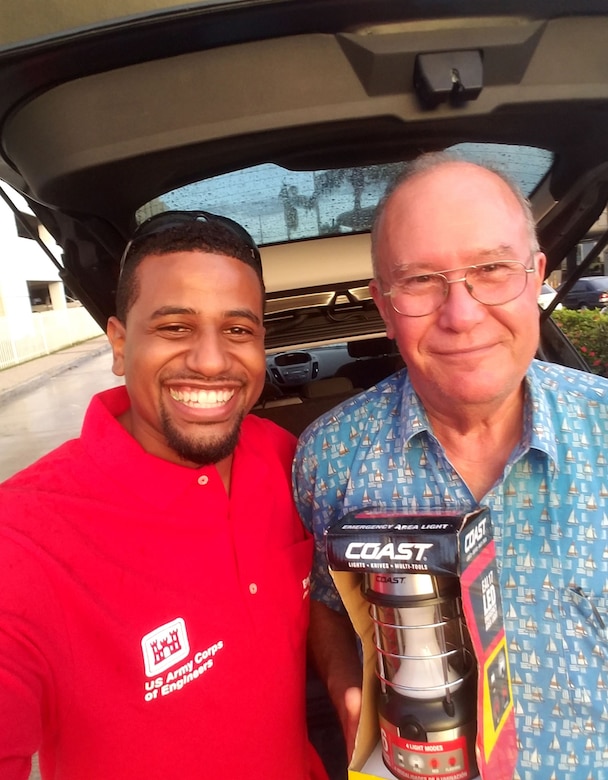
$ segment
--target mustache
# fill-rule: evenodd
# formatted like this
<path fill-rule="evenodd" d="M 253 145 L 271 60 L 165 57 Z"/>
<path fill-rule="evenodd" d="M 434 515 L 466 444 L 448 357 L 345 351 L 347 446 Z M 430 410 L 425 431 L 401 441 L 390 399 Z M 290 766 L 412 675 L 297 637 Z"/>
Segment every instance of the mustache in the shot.
<path fill-rule="evenodd" d="M 227 375 L 219 375 L 209 376 L 202 374 L 184 374 L 180 375 L 173 375 L 161 378 L 162 383 L 172 383 L 177 382 L 184 383 L 227 384 L 225 383 L 244 385 L 249 381 L 241 376 Z"/>

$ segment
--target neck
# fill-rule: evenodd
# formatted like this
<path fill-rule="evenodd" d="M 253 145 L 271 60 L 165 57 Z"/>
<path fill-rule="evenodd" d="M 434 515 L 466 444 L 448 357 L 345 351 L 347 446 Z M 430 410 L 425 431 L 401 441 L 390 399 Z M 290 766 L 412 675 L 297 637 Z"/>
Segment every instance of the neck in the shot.
<path fill-rule="evenodd" d="M 509 457 L 513 450 L 521 440 L 523 432 L 523 388 L 517 395 L 498 405 L 491 408 L 478 406 L 473 408 L 459 408 L 449 412 L 438 414 L 427 408 L 427 413 L 435 435 L 444 449 L 449 460 L 464 480 L 478 503 L 502 474 Z"/>

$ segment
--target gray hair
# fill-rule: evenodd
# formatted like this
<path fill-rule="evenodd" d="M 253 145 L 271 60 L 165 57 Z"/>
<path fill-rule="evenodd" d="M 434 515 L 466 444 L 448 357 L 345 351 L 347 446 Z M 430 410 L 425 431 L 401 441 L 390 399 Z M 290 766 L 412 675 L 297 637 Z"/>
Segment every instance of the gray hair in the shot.
<path fill-rule="evenodd" d="M 391 184 L 378 204 L 374 217 L 371 233 L 371 252 L 374 277 L 379 278 L 378 236 L 380 222 L 388 202 L 395 191 L 408 181 L 418 175 L 432 171 L 446 164 L 457 162 L 468 162 L 495 174 L 499 179 L 503 181 L 515 197 L 521 208 L 525 219 L 530 241 L 530 250 L 532 254 L 540 251 L 535 222 L 530 202 L 515 182 L 504 172 L 491 165 L 481 164 L 467 159 L 463 156 L 447 151 L 424 153 L 410 162 Z"/>

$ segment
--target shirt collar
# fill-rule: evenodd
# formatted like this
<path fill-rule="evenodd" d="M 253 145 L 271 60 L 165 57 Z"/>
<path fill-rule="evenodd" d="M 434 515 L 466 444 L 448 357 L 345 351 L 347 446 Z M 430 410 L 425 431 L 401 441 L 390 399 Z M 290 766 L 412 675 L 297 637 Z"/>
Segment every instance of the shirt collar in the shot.
<path fill-rule="evenodd" d="M 543 377 L 537 361 L 533 361 L 526 374 L 525 381 L 526 392 L 525 405 L 524 440 L 527 449 L 535 449 L 545 453 L 553 463 L 554 469 L 559 470 L 557 447 L 559 436 L 555 426 L 555 419 L 546 393 L 542 392 Z"/>
<path fill-rule="evenodd" d="M 432 430 L 425 410 L 411 383 L 410 377 L 408 372 L 404 372 L 405 376 L 402 391 L 402 427 L 404 443 L 408 443 L 413 437 L 425 432 L 432 435 Z"/>
<path fill-rule="evenodd" d="M 152 504 L 157 507 L 164 508 L 174 501 L 181 493 L 192 488 L 193 484 L 218 486 L 222 484 L 214 465 L 193 469 L 170 462 L 146 452 L 141 446 L 124 428 L 117 419 L 130 407 L 130 401 L 125 386 L 108 389 L 93 396 L 85 416 L 81 436 L 81 442 L 97 465 L 99 473 L 107 473 L 107 485 L 120 485 L 127 495 L 137 495 L 143 504 Z"/>

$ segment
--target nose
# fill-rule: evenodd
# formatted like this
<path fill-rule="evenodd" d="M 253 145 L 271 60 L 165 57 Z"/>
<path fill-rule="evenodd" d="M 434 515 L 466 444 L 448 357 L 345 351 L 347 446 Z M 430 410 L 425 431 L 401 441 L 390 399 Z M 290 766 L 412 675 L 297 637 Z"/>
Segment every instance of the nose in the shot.
<path fill-rule="evenodd" d="M 212 329 L 207 329 L 196 334 L 192 339 L 186 354 L 186 364 L 188 369 L 204 377 L 213 377 L 225 374 L 230 365 L 230 359 L 223 334 Z"/>
<path fill-rule="evenodd" d="M 453 330 L 466 331 L 481 321 L 485 315 L 485 307 L 473 298 L 470 291 L 471 289 L 464 276 L 454 279 L 448 280 L 448 294 L 439 311 L 441 325 Z"/>

